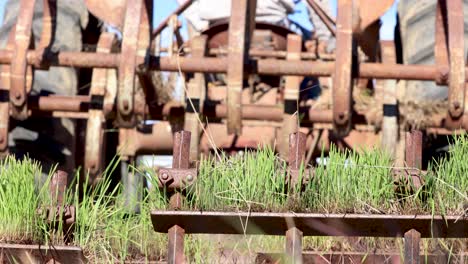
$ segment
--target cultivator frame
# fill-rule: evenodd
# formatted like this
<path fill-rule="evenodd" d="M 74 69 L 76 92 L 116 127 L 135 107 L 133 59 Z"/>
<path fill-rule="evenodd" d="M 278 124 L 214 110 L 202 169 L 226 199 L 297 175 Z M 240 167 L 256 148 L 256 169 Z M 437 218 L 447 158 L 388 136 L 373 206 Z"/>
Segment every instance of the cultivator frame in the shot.
<path fill-rule="evenodd" d="M 430 215 L 347 214 L 311 213 L 294 213 L 248 212 L 182 211 L 181 206 L 183 198 L 181 191 L 189 187 L 193 182 L 196 171 L 188 169 L 189 159 L 190 132 L 182 131 L 176 133 L 176 143 L 174 147 L 175 158 L 173 164 L 173 170 L 179 171 L 180 164 L 184 164 L 184 169 L 175 177 L 170 177 L 171 182 L 167 182 L 167 174 L 165 170 L 158 173 L 160 187 L 171 192 L 169 210 L 155 210 L 151 212 L 152 223 L 156 232 L 168 234 L 168 263 L 185 263 L 184 248 L 184 234 L 221 234 L 285 236 L 285 256 L 282 260 L 288 263 L 303 263 L 302 236 L 376 237 L 404 237 L 404 263 L 420 263 L 421 258 L 420 249 L 420 238 L 468 238 L 468 219 L 466 215 L 454 216 Z M 416 190 L 422 186 L 424 178 L 421 172 L 422 140 L 422 131 L 412 131 L 406 133 L 406 153 L 408 169 L 393 171 L 395 181 L 405 183 L 408 188 Z M 305 158 L 305 144 L 306 135 L 299 131 L 290 135 L 289 144 L 288 175 L 284 180 L 291 185 L 302 180 L 302 184 L 307 184 L 309 177 L 313 177 L 313 173 L 301 171 Z M 396 258 L 393 263 L 399 263 L 400 259 Z M 464 252 L 459 257 L 465 258 Z M 341 252 L 346 255 L 351 253 Z M 377 260 L 381 258 L 376 256 Z"/>
<path fill-rule="evenodd" d="M 104 120 L 115 120 L 120 130 L 120 151 L 124 159 L 141 153 L 172 149 L 167 141 L 178 128 L 166 122 L 153 126 L 151 134 L 137 129 L 142 120 L 169 120 L 185 118 L 185 128 L 192 132 L 192 142 L 203 142 L 201 128 L 206 119 L 226 120 L 228 133 L 217 134 L 211 142 L 227 142 L 216 147 L 224 148 L 231 140 L 216 140 L 216 138 L 232 139 L 232 134 L 239 136 L 236 147 L 255 147 L 260 141 L 252 141 L 252 135 L 242 139 L 242 124 L 255 120 L 263 122 L 264 127 L 268 127 L 272 121 L 274 126 L 282 126 L 278 136 L 279 153 L 287 154 L 287 136 L 299 126 L 330 129 L 341 138 L 348 135 L 351 129 L 357 129 L 360 124 L 375 124 L 382 121 L 365 119 L 356 114 L 353 108 L 352 90 L 354 80 L 364 79 L 428 80 L 449 86 L 449 108 L 446 115 L 427 116 L 427 129 L 436 128 L 439 133 L 444 129 L 467 129 L 468 123 L 465 108 L 465 93 L 466 71 L 464 56 L 462 1 L 440 1 L 437 7 L 435 55 L 436 65 L 407 65 L 397 64 L 390 58 L 380 62 L 361 62 L 355 55 L 356 47 L 353 42 L 362 42 L 366 28 L 381 16 L 368 10 L 366 1 L 341 0 L 338 4 L 338 14 L 336 23 L 312 1 L 308 1 L 324 20 L 337 39 L 336 53 L 330 56 L 322 56 L 310 51 L 305 52 L 299 38 L 293 34 L 287 35 L 287 48 L 283 50 L 264 50 L 251 48 L 255 2 L 251 0 L 235 1 L 225 49 L 211 47 L 205 34 L 190 40 L 190 56 L 181 56 L 173 50 L 169 50 L 170 57 L 153 54 L 154 38 L 169 24 L 190 5 L 191 1 L 186 2 L 152 31 L 149 19 L 153 11 L 150 1 L 128 1 L 127 6 L 112 4 L 117 13 L 103 19 L 114 20 L 122 29 L 121 52 L 110 51 L 110 33 L 102 33 L 96 52 L 54 52 L 50 49 L 55 11 L 53 1 L 44 0 L 44 26 L 39 47 L 32 49 L 29 45 L 34 1 L 22 0 L 17 29 L 12 31 L 8 46 L 0 51 L 0 62 L 2 66 L 2 93 L 0 141 L 2 153 L 7 153 L 9 118 L 22 120 L 32 115 L 42 115 L 87 120 L 87 130 L 85 156 L 85 170 L 96 176 L 104 165 L 102 161 Z M 31 96 L 32 69 L 47 69 L 52 66 L 93 68 L 92 84 L 89 95 L 71 96 Z M 284 91 L 284 107 L 275 105 L 278 101 L 256 104 L 242 102 L 243 82 L 249 74 L 259 74 L 263 76 L 287 76 Z M 162 105 L 153 103 L 158 97 L 147 78 L 151 71 L 179 72 L 184 74 L 195 73 L 195 77 L 187 81 L 186 103 L 171 102 Z M 298 86 L 301 76 L 332 77 L 333 82 L 331 106 L 330 110 L 298 105 Z M 204 73 L 227 73 L 227 84 L 225 98 L 226 103 L 213 103 L 205 89 Z M 98 16 L 104 13 L 103 4 L 87 1 L 90 11 Z M 205 147 L 193 145 L 191 157 L 196 158 L 199 152 L 214 147 L 205 142 Z M 374 8 L 381 14 L 391 5 L 393 1 L 383 1 Z M 135 89 L 136 82 L 141 82 L 142 91 Z M 174 35 L 178 35 L 178 26 L 173 26 Z M 385 129 L 383 133 L 399 133 Z M 389 109 L 388 105 L 383 104 L 382 109 Z M 359 16 L 361 24 L 356 22 Z"/>
<path fill-rule="evenodd" d="M 448 108 L 446 114 L 427 116 L 427 129 L 455 131 L 468 129 L 468 100 L 465 95 L 467 72 L 464 55 L 463 2 L 459 0 L 438 0 L 435 28 L 436 43 L 434 49 L 436 61 L 435 65 L 402 65 L 382 54 L 382 61 L 361 61 L 356 55 L 357 43 L 361 44 L 367 40 L 366 30 L 394 1 L 380 1 L 372 4 L 378 12 L 369 11 L 367 1 L 339 0 L 336 23 L 312 0 L 308 0 L 336 37 L 336 52 L 325 56 L 303 49 L 303 41 L 295 34 L 284 36 L 287 41 L 286 49 L 264 50 L 251 46 L 255 29 L 254 16 L 255 0 L 233 0 L 226 47 L 216 48 L 210 46 L 207 34 L 192 39 L 182 47 L 172 42 L 168 57 L 153 52 L 154 40 L 170 23 L 178 40 L 177 16 L 191 4 L 189 0 L 153 30 L 150 21 L 153 10 L 152 1 L 128 0 L 125 5 L 116 4 L 108 10 L 116 10 L 106 18 L 106 5 L 92 0 L 86 1 L 91 13 L 120 27 L 123 31 L 120 52 L 111 50 L 115 38 L 109 33 L 101 33 L 96 52 L 55 52 L 50 49 L 51 45 L 55 12 L 53 0 L 43 0 L 44 6 L 43 28 L 39 47 L 30 47 L 32 21 L 35 1 L 22 0 L 15 29 L 11 32 L 7 46 L 0 51 L 1 74 L 0 79 L 0 151 L 7 155 L 10 119 L 23 120 L 31 116 L 61 117 L 87 120 L 86 131 L 84 169 L 96 180 L 104 166 L 102 158 L 105 144 L 105 121 L 115 120 L 119 130 L 119 152 L 125 161 L 139 154 L 173 149 L 173 168 L 160 171 L 158 175 L 162 186 L 177 189 L 196 180 L 197 172 L 190 168 L 190 160 L 196 160 L 200 152 L 216 147 L 229 149 L 232 145 L 221 143 L 237 141 L 236 147 L 257 147 L 259 141 L 251 140 L 267 133 L 252 129 L 249 137 L 241 137 L 248 132 L 246 126 L 260 120 L 262 128 L 273 127 L 270 137 L 275 138 L 278 131 L 279 152 L 286 156 L 288 149 L 287 139 L 291 133 L 312 127 L 331 130 L 341 138 L 360 126 L 387 121 L 364 119 L 355 113 L 352 94 L 355 81 L 360 79 L 401 80 L 426 80 L 449 86 Z M 263 234 L 287 235 L 287 254 L 294 260 L 302 259 L 300 238 L 304 235 L 332 235 L 405 236 L 406 263 L 419 263 L 419 237 L 466 237 L 468 223 L 466 217 L 461 219 L 420 216 L 317 215 L 242 213 L 206 213 L 175 211 L 154 211 L 152 215 L 156 232 L 169 232 L 169 263 L 183 262 L 183 237 L 185 233 L 256 233 L 258 229 L 239 230 L 239 217 L 261 225 Z M 48 70 L 51 66 L 93 68 L 91 88 L 88 95 L 66 96 L 30 96 L 34 69 Z M 252 74 L 267 76 L 286 76 L 283 106 L 278 106 L 275 99 L 259 104 L 244 102 L 244 81 Z M 187 82 L 186 103 L 154 104 L 158 95 L 147 78 L 152 71 L 178 72 L 184 75 L 194 74 Z M 299 78 L 304 76 L 331 77 L 333 82 L 331 108 L 323 110 L 299 104 Z M 205 73 L 227 73 L 226 103 L 214 102 L 206 86 Z M 290 149 L 290 179 L 284 179 L 293 182 L 298 180 L 297 166 L 304 160 L 305 147 L 311 145 L 304 134 L 298 133 L 292 136 L 301 143 Z M 421 148 L 419 140 L 414 148 L 407 148 L 406 161 L 410 167 L 421 168 Z M 204 129 L 206 119 L 226 122 L 227 131 L 218 133 Z M 399 113 L 396 95 L 388 95 L 382 106 L 383 112 Z M 397 117 L 393 125 L 385 126 L 383 132 L 398 138 L 400 131 Z M 170 202 L 172 210 L 179 209 L 183 196 L 175 190 Z M 140 127 L 143 120 L 161 120 L 146 131 Z M 172 121 L 185 118 L 184 131 Z M 198 221 L 213 221 L 216 225 L 202 224 Z M 385 228 L 389 223 L 397 228 L 390 230 Z M 388 49 L 393 49 L 392 43 L 385 43 Z M 288 227 L 286 219 L 296 223 Z M 280 93 L 270 90 L 274 98 Z M 142 89 L 135 89 L 137 81 Z M 342 228 L 343 223 L 353 228 Z M 323 231 L 316 226 L 327 226 Z M 183 50 L 182 55 L 174 51 Z M 410 173 L 405 176 L 417 177 Z"/>

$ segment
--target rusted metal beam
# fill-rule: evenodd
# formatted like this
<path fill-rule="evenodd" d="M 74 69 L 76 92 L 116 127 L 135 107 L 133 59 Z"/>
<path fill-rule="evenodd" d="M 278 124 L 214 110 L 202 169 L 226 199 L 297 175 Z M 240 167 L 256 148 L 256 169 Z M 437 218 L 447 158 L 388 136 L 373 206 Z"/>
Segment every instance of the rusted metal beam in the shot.
<path fill-rule="evenodd" d="M 399 252 L 384 252 L 386 251 L 378 252 L 363 252 L 341 251 L 307 251 L 302 253 L 303 263 L 308 264 L 352 264 L 354 263 L 369 264 L 385 263 L 390 264 L 403 264 L 403 255 Z M 421 263 L 447 263 L 448 260 L 453 260 L 457 263 L 465 263 L 462 261 L 468 261 L 468 252 L 464 252 L 460 254 L 421 254 L 419 257 Z M 258 253 L 254 263 L 262 264 L 265 263 L 283 263 L 284 258 L 284 254 L 278 253 Z"/>
<path fill-rule="evenodd" d="M 411 229 L 404 234 L 404 263 L 407 264 L 417 264 L 421 263 L 420 260 L 420 240 L 421 236 L 419 232 L 414 229 Z"/>
<path fill-rule="evenodd" d="M 108 69 L 98 68 L 93 69 L 90 91 L 90 99 L 92 103 L 89 106 L 87 125 L 86 126 L 84 168 L 86 173 L 90 174 L 91 182 L 93 184 L 97 182 L 96 178 L 103 168 L 103 164 L 104 134 L 105 113 L 104 112 L 104 97 L 106 93 L 107 77 Z M 99 38 L 97 50 L 98 53 L 110 53 L 112 44 L 114 39 L 114 34 L 108 33 L 102 33 Z"/>
<path fill-rule="evenodd" d="M 81 248 L 72 246 L 59 246 L 55 245 L 51 246 L 39 245 L 10 244 L 2 243 L 0 246 L 0 258 L 5 263 L 60 263 L 81 264 L 89 262 L 85 257 Z"/>
<path fill-rule="evenodd" d="M 23 120 L 27 118 L 27 67 L 28 65 L 26 59 L 28 49 L 30 45 L 30 41 L 32 33 L 32 28 L 35 0 L 21 0 L 17 22 L 15 26 L 15 44 L 13 52 L 10 70 L 10 89 L 9 93 L 10 97 L 12 116 L 19 120 Z"/>
<path fill-rule="evenodd" d="M 128 128 L 135 126 L 134 109 L 135 74 L 137 63 L 137 57 L 140 23 L 144 9 L 145 1 L 137 0 L 128 0 L 126 4 L 125 18 L 123 30 L 122 49 L 118 71 L 118 79 L 117 114 L 117 121 L 119 126 Z"/>
<path fill-rule="evenodd" d="M 352 214 L 323 214 L 289 213 L 231 212 L 207 212 L 185 211 L 154 211 L 150 212 L 155 231 L 165 233 L 174 225 L 183 226 L 186 234 L 244 234 L 248 234 L 271 235 L 283 235 L 292 225 L 300 229 L 304 236 L 363 236 L 386 237 L 402 237 L 407 230 L 416 229 L 420 233 L 422 238 L 466 238 L 468 234 L 468 218 L 461 216 L 413 215 L 374 215 Z"/>
<path fill-rule="evenodd" d="M 337 26 L 337 32 L 336 41 L 337 45 L 336 50 L 336 61 L 334 71 L 332 95 L 333 119 L 333 123 L 336 134 L 343 136 L 348 134 L 351 128 L 352 108 L 352 68 L 353 38 L 352 34 L 353 6 L 353 0 L 339 0 L 338 3 Z"/>
<path fill-rule="evenodd" d="M 174 138 L 173 157 L 172 168 L 186 170 L 190 167 L 189 157 L 190 153 L 190 143 L 191 133 L 187 131 L 180 131 L 175 133 Z M 168 264 L 174 264 L 185 263 L 184 250 L 184 239 L 185 231 L 182 225 L 174 224 L 167 230 L 169 239 L 168 244 Z M 184 198 L 180 192 L 175 192 L 170 198 L 170 203 L 169 205 L 171 209 L 176 210 L 181 208 L 182 201 Z M 163 177 L 163 173 L 159 173 L 159 178 Z"/>
<path fill-rule="evenodd" d="M 383 81 L 383 90 L 382 99 L 383 103 L 382 107 L 383 109 L 382 130 L 381 145 L 392 157 L 396 157 L 399 134 L 399 113 L 397 97 L 397 81 L 392 79 Z M 384 63 L 395 63 L 396 61 L 395 46 L 393 41 L 382 41 L 380 42 L 382 54 L 382 59 Z"/>
<path fill-rule="evenodd" d="M 295 227 L 292 227 L 286 231 L 286 243 L 285 247 L 286 255 L 286 263 L 298 264 L 302 264 L 303 263 L 302 258 L 302 238 L 303 236 L 302 231 Z"/>
<path fill-rule="evenodd" d="M 205 79 L 203 73 L 195 73 L 192 79 L 189 80 L 187 84 L 185 114 L 184 130 L 191 132 L 190 159 L 193 161 L 198 160 L 199 152 L 200 134 L 202 125 L 199 116 L 201 113 L 200 111 L 204 102 L 205 86 Z M 207 36 L 202 35 L 196 37 L 191 40 L 192 52 L 192 56 L 197 57 L 202 57 L 205 55 L 207 46 Z"/>
<path fill-rule="evenodd" d="M 421 131 L 417 130 L 414 130 L 410 132 L 406 132 L 405 154 L 405 158 L 406 166 L 420 170 L 422 167 L 422 147 L 423 135 Z M 417 189 L 421 186 L 422 182 L 421 183 L 420 173 L 416 171 L 415 173 L 410 173 L 411 179 L 410 183 Z"/>
<path fill-rule="evenodd" d="M 241 115 L 242 111 L 241 106 L 241 101 L 242 91 L 244 84 L 244 76 L 245 72 L 244 68 L 249 60 L 249 54 L 250 42 L 255 24 L 255 20 L 256 0 L 240 0 L 236 1 L 231 1 L 231 16 L 229 22 L 229 47 L 227 71 L 227 95 L 228 113 L 227 128 L 228 134 L 241 134 L 242 124 L 242 119 Z"/>
<path fill-rule="evenodd" d="M 39 69 L 46 69 L 50 66 L 62 66 L 88 68 L 98 67 L 99 68 L 118 68 L 121 54 L 99 54 L 88 52 L 69 52 L 51 53 L 45 54 L 39 51 L 28 51 L 27 56 L 27 63 Z M 360 63 L 356 65 L 357 71 L 355 77 L 364 78 L 389 79 L 412 80 L 423 80 L 434 81 L 440 73 L 443 68 L 435 65 L 413 65 L 391 64 L 369 63 Z M 307 61 L 293 62 L 281 60 L 269 59 L 262 59 L 260 60 L 252 60 L 245 70 L 250 73 L 256 73 L 264 75 L 291 75 L 325 77 L 332 75 L 336 62 Z M 150 56 L 148 59 L 148 65 L 139 70 L 179 71 L 186 72 L 226 73 L 228 62 L 227 58 L 210 58 L 208 57 L 201 59 L 186 57 L 172 58 L 166 57 Z M 6 50 L 0 50 L 0 64 L 9 64 L 13 56 L 13 52 Z M 140 65 L 144 63 L 142 59 L 137 59 L 137 64 Z M 41 60 L 44 55 L 48 60 Z M 465 73 L 468 72 L 468 68 L 465 67 Z"/>
<path fill-rule="evenodd" d="M 283 158 L 287 157 L 289 149 L 289 135 L 297 131 L 299 126 L 298 121 L 299 123 L 299 95 L 300 85 L 302 78 L 298 76 L 285 76 L 284 99 L 284 109 L 282 125 L 280 133 L 281 133 L 281 137 L 279 140 L 279 146 L 280 154 Z M 293 34 L 289 34 L 287 38 L 287 48 L 288 54 L 287 59 L 293 61 L 300 61 L 299 54 L 302 49 L 302 39 L 300 36 Z"/>
<path fill-rule="evenodd" d="M 456 119 L 460 118 L 464 111 L 465 95 L 465 58 L 464 51 L 465 47 L 464 38 L 464 25 L 463 0 L 449 0 L 451 1 L 446 1 L 448 34 L 448 47 L 450 63 L 449 88 L 448 101 L 449 99 L 449 113 L 451 118 Z"/>

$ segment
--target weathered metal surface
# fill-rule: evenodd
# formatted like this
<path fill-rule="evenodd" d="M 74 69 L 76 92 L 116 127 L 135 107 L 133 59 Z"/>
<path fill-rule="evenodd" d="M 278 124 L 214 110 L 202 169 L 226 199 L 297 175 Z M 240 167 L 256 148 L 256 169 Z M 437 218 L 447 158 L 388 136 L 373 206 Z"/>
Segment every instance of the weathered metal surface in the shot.
<path fill-rule="evenodd" d="M 191 132 L 190 159 L 192 161 L 198 160 L 201 128 L 202 124 L 199 116 L 201 108 L 204 102 L 205 86 L 205 81 L 204 74 L 200 73 L 195 73 L 192 79 L 189 80 L 187 84 L 185 114 L 184 130 Z M 207 39 L 205 35 L 195 37 L 191 40 L 192 56 L 195 57 L 202 57 L 206 55 Z"/>
<path fill-rule="evenodd" d="M 10 84 L 10 65 L 6 64 L 0 66 L 0 128 L 0 155 L 3 157 L 8 154 L 8 139 L 10 124 L 10 102 L 9 98 Z M 15 38 L 14 37 L 14 31 L 11 31 L 9 35 L 8 41 L 5 48 L 7 50 L 12 50 L 13 48 Z"/>
<path fill-rule="evenodd" d="M 187 131 L 181 131 L 175 132 L 174 139 L 173 156 L 172 169 L 184 170 L 189 171 L 190 164 L 189 160 L 190 148 L 190 143 L 191 133 Z M 184 250 L 184 239 L 185 231 L 183 227 L 175 223 L 169 227 L 167 231 L 169 239 L 168 244 L 168 264 L 185 263 Z M 184 198 L 180 192 L 176 191 L 170 198 L 170 202 L 169 205 L 171 209 L 176 210 L 180 209 Z M 159 171 L 159 179 L 164 178 L 164 172 Z M 188 174 L 185 174 L 187 181 L 189 176 L 190 175 L 196 173 L 196 170 Z M 168 179 L 171 177 L 168 174 Z"/>
<path fill-rule="evenodd" d="M 352 78 L 351 73 L 352 67 L 352 44 L 353 40 L 352 31 L 353 7 L 353 0 L 338 0 L 337 27 L 337 32 L 336 41 L 337 45 L 336 50 L 336 63 L 334 68 L 332 94 L 333 120 L 334 130 L 340 135 L 344 135 L 348 134 L 351 127 L 352 105 Z"/>
<path fill-rule="evenodd" d="M 306 136 L 305 134 L 301 132 L 296 132 L 298 133 L 294 133 L 290 134 L 289 141 L 289 148 L 288 165 L 290 169 L 298 170 L 302 167 L 305 166 L 304 163 L 305 154 L 306 148 Z"/>
<path fill-rule="evenodd" d="M 119 72 L 118 71 L 119 80 L 118 85 L 117 108 L 117 121 L 121 127 L 132 127 L 135 123 L 133 112 L 134 106 L 134 90 L 135 74 L 137 63 L 137 49 L 140 27 L 139 25 L 141 20 L 144 2 L 140 0 L 127 0 L 125 19 L 123 30 L 122 49 L 120 57 Z"/>
<path fill-rule="evenodd" d="M 165 233 L 175 224 L 184 228 L 187 234 L 203 233 L 208 234 L 245 234 L 271 235 L 284 235 L 291 225 L 300 229 L 304 236 L 364 236 L 387 237 L 402 237 L 407 230 L 415 229 L 420 232 L 422 238 L 462 238 L 468 236 L 468 218 L 459 216 L 405 215 L 374 215 L 352 214 L 316 214 L 294 213 L 267 213 L 245 212 L 205 212 L 183 211 L 155 211 L 150 212 L 155 231 Z"/>
<path fill-rule="evenodd" d="M 47 60 L 41 60 L 43 53 L 36 51 L 29 51 L 27 54 L 27 63 L 37 68 L 42 69 L 51 66 L 62 66 L 88 68 L 98 67 L 99 68 L 118 68 L 119 62 L 121 55 L 117 54 L 99 54 L 88 52 L 64 52 L 48 54 Z M 265 59 L 260 59 L 255 61 L 246 67 L 246 71 L 250 73 L 256 73 L 264 75 L 291 75 L 324 77 L 331 76 L 335 67 L 335 62 L 311 61 L 290 62 L 285 60 Z M 412 65 L 392 64 L 370 63 L 358 63 L 356 77 L 363 78 L 388 79 L 413 80 L 423 80 L 434 81 L 437 77 L 439 73 L 439 67 L 435 65 Z M 228 62 L 227 58 L 212 58 L 208 57 L 201 59 L 187 57 L 171 58 L 167 57 L 149 56 L 147 69 L 150 70 L 192 72 L 226 73 Z M 8 64 L 12 61 L 13 53 L 7 50 L 0 50 L 0 64 Z M 143 64 L 142 59 L 137 59 L 137 64 Z M 465 73 L 468 69 L 465 67 Z"/>
<path fill-rule="evenodd" d="M 449 87 L 449 92 L 448 96 L 449 104 L 449 111 L 450 117 L 457 119 L 464 113 L 465 91 L 465 72 L 464 68 L 465 64 L 464 48 L 465 50 L 464 35 L 464 27 L 463 0 L 452 0 L 446 1 L 448 32 L 448 45 L 450 64 Z"/>
<path fill-rule="evenodd" d="M 435 83 L 442 85 L 448 83 L 449 73 L 449 63 L 447 41 L 447 17 L 446 0 L 438 0 L 436 9 L 435 36 L 434 54 L 436 66 L 437 65 L 441 68 L 438 76 Z"/>
<path fill-rule="evenodd" d="M 299 94 L 300 84 L 303 78 L 296 76 L 285 76 L 284 99 L 284 110 L 279 142 L 280 146 L 280 154 L 283 158 L 287 157 L 289 149 L 289 135 L 297 131 L 299 126 Z M 300 53 L 302 49 L 302 40 L 301 36 L 293 34 L 288 35 L 287 59 L 293 61 L 300 61 Z"/>
<path fill-rule="evenodd" d="M 227 71 L 227 88 L 228 92 L 227 96 L 228 112 L 227 128 L 229 134 L 241 134 L 242 126 L 242 119 L 241 115 L 242 111 L 241 104 L 241 98 L 244 81 L 244 66 L 249 60 L 249 56 L 248 52 L 250 47 L 250 43 L 251 35 L 255 26 L 255 20 L 256 0 L 240 0 L 231 2 L 231 14 L 229 26 L 229 49 Z"/>
<path fill-rule="evenodd" d="M 20 9 L 17 22 L 15 28 L 15 45 L 12 56 L 10 71 L 10 101 L 12 104 L 12 116 L 17 119 L 22 120 L 27 119 L 27 106 L 26 102 L 27 96 L 27 67 L 28 65 L 26 59 L 28 49 L 30 45 L 32 30 L 32 23 L 34 10 L 35 0 L 21 0 L 20 5 Z"/>
<path fill-rule="evenodd" d="M 49 186 L 49 190 L 54 202 L 54 205 L 59 206 L 63 206 L 64 204 L 64 198 L 66 194 L 66 192 L 68 181 L 68 175 L 65 171 L 57 170 L 53 175 Z"/>
<path fill-rule="evenodd" d="M 290 229 L 286 231 L 286 243 L 285 247 L 286 255 L 286 263 L 298 264 L 302 264 L 303 263 L 302 256 L 302 238 L 303 236 L 302 231 L 295 227 L 291 227 Z"/>
<path fill-rule="evenodd" d="M 307 251 L 302 253 L 303 263 L 308 264 L 352 264 L 356 263 L 367 264 L 379 264 L 383 263 L 390 264 L 403 264 L 403 257 L 400 252 L 355 252 L 343 251 L 311 252 Z M 419 256 L 421 263 L 446 263 L 450 260 L 454 261 L 448 263 L 465 263 L 468 259 L 468 253 L 465 253 L 459 254 L 423 254 Z M 284 254 L 276 253 L 259 253 L 256 258 L 255 263 L 261 264 L 274 263 L 283 263 L 284 258 Z"/>
<path fill-rule="evenodd" d="M 197 175 L 197 169 L 194 168 L 190 169 L 159 169 L 158 175 L 160 187 L 163 187 L 173 189 L 181 189 L 195 182 Z"/>
<path fill-rule="evenodd" d="M 382 93 L 383 101 L 383 110 L 382 129 L 381 144 L 382 148 L 386 150 L 392 157 L 396 157 L 396 149 L 398 144 L 399 130 L 398 117 L 399 119 L 399 113 L 397 97 L 397 80 L 389 79 L 391 80 L 383 80 L 383 95 Z M 391 41 L 381 41 L 382 59 L 383 63 L 396 63 L 395 44 Z"/>
<path fill-rule="evenodd" d="M 167 263 L 170 264 L 180 264 L 185 263 L 184 250 L 184 236 L 185 234 L 184 229 L 176 225 L 172 227 L 171 227 L 168 232 L 168 259 Z"/>
<path fill-rule="evenodd" d="M 65 263 L 76 264 L 89 263 L 84 256 L 82 249 L 78 247 L 68 246 L 54 246 L 34 245 L 12 244 L 1 243 L 0 246 L 0 262 L 3 263 Z"/>
<path fill-rule="evenodd" d="M 108 69 L 98 68 L 94 68 L 93 73 L 90 91 L 91 101 L 88 113 L 88 117 L 86 129 L 84 171 L 90 175 L 92 183 L 96 183 L 97 179 L 96 178 L 103 168 L 104 132 L 104 125 L 105 119 L 103 103 L 104 97 L 106 93 L 107 77 L 107 73 Z M 97 53 L 110 53 L 111 48 L 114 38 L 114 34 L 110 33 L 102 33 L 98 42 Z"/>
<path fill-rule="evenodd" d="M 404 234 L 404 263 L 407 264 L 417 264 L 421 263 L 420 260 L 420 240 L 421 236 L 419 232 L 415 229 L 411 229 Z"/>
<path fill-rule="evenodd" d="M 406 132 L 405 161 L 408 167 L 420 170 L 422 167 L 422 144 L 423 136 L 422 131 L 414 130 L 410 132 Z M 411 179 L 410 185 L 411 183 L 417 190 L 421 185 L 421 179 L 418 171 L 413 172 L 415 173 L 410 173 Z"/>

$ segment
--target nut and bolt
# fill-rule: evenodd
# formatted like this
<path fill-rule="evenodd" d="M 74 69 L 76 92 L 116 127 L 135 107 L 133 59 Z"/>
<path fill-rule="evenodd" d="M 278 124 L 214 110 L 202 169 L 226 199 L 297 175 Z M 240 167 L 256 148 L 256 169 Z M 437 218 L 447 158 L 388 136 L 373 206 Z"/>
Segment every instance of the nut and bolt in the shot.
<path fill-rule="evenodd" d="M 163 172 L 160 177 L 162 181 L 163 179 L 164 181 L 169 179 L 169 174 L 167 172 Z"/>
<path fill-rule="evenodd" d="M 186 178 L 187 180 L 187 181 L 191 182 L 193 180 L 193 176 L 190 174 L 188 174 Z"/>

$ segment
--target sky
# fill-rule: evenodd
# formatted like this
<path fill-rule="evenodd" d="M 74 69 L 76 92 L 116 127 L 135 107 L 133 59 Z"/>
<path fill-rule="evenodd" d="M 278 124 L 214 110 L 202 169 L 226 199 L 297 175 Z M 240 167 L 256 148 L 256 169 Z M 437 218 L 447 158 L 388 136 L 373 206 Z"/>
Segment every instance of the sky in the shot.
<path fill-rule="evenodd" d="M 178 7 L 176 0 L 153 0 L 155 10 L 153 18 L 153 25 L 156 26 L 166 17 L 174 10 Z M 396 18 L 396 6 L 397 0 L 392 7 L 382 18 L 383 23 L 380 31 L 380 35 L 381 39 L 386 40 L 392 40 Z M 296 12 L 288 17 L 291 19 L 301 24 L 304 27 L 308 29 L 312 29 L 312 25 L 308 20 L 306 8 L 305 4 L 305 0 L 301 0 L 296 6 Z M 336 0 L 330 0 L 330 9 L 332 12 L 331 16 L 336 18 Z M 0 0 L 0 22 L 1 20 L 3 23 L 4 7 L 7 0 Z M 181 15 L 181 17 L 183 24 L 182 32 L 185 32 L 186 22 Z M 168 32 L 163 32 L 163 40 L 166 33 Z M 183 36 L 187 36 L 184 33 Z"/>

